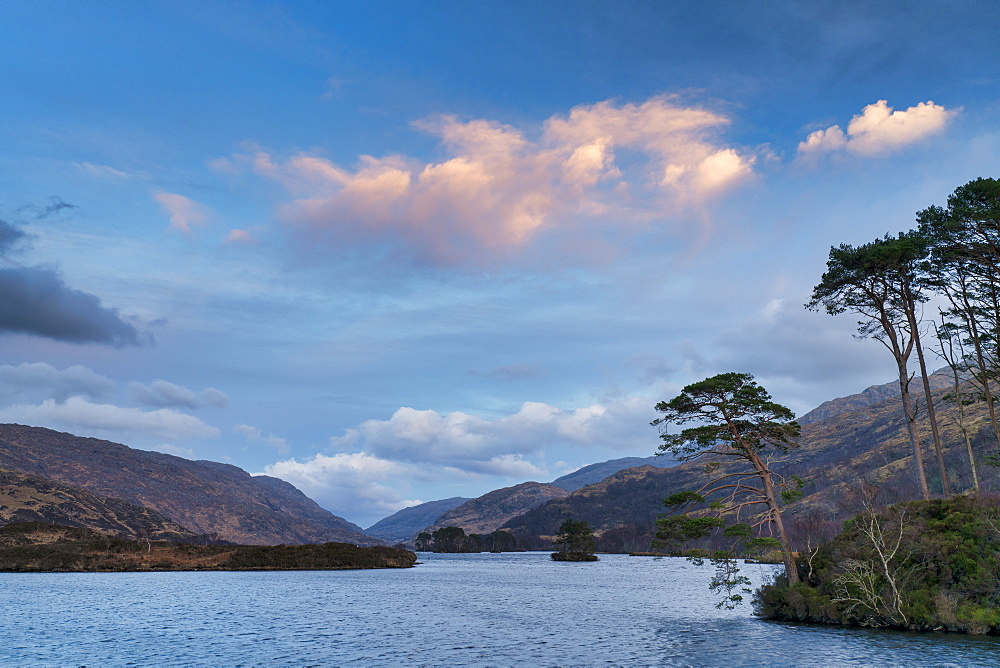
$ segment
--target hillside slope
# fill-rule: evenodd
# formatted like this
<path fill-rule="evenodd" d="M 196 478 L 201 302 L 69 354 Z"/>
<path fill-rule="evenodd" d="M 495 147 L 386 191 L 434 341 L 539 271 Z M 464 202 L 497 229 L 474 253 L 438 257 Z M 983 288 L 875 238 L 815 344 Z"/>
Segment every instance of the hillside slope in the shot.
<path fill-rule="evenodd" d="M 660 468 L 666 468 L 676 465 L 676 461 L 670 456 L 654 456 L 647 457 L 629 457 L 610 460 L 585 466 L 573 472 L 553 480 L 550 484 L 573 492 L 585 486 L 599 482 L 625 469 L 648 465 Z"/>
<path fill-rule="evenodd" d="M 526 482 L 517 485 L 492 491 L 484 495 L 466 502 L 440 516 L 426 531 L 430 532 L 436 528 L 451 526 L 461 527 L 467 534 L 474 533 L 482 534 L 492 532 L 513 518 L 550 500 L 560 498 L 570 494 L 567 490 L 551 485 L 535 482 Z"/>
<path fill-rule="evenodd" d="M 154 509 L 190 531 L 241 544 L 291 544 L 335 541 L 367 545 L 380 543 L 377 539 L 365 535 L 359 527 L 323 509 L 293 486 L 281 480 L 264 476 L 253 476 L 237 467 L 216 462 L 192 461 L 170 455 L 133 449 L 117 443 L 22 425 L 4 424 L 0 426 L 0 468 L 13 470 L 81 488 L 99 496 L 117 498 L 129 503 Z"/>
<path fill-rule="evenodd" d="M 454 497 L 447 499 L 432 501 L 402 509 L 365 529 L 366 534 L 382 539 L 391 544 L 408 543 L 425 527 L 434 523 L 439 516 L 472 499 L 462 497 Z"/>
<path fill-rule="evenodd" d="M 0 525 L 18 522 L 38 522 L 90 529 L 101 533 L 136 538 L 141 537 L 156 540 L 182 541 L 195 539 L 196 535 L 154 510 L 125 502 L 119 499 L 98 496 L 85 490 L 38 477 L 0 469 Z"/>

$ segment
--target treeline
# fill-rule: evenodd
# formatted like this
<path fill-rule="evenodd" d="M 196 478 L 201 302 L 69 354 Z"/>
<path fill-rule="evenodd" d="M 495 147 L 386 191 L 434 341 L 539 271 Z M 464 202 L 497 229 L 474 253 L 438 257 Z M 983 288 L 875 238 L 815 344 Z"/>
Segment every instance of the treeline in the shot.
<path fill-rule="evenodd" d="M 415 540 L 415 550 L 420 551 L 426 551 L 438 553 L 459 553 L 500 552 L 523 551 L 519 547 L 515 536 L 508 531 L 498 530 L 485 534 L 474 533 L 466 535 L 463 528 L 451 526 L 437 529 L 431 533 L 423 532 L 419 533 Z"/>
<path fill-rule="evenodd" d="M 934 205 L 917 213 L 917 228 L 858 246 L 843 244 L 831 249 L 826 270 L 806 307 L 835 315 L 849 312 L 859 317 L 858 336 L 875 338 L 892 354 L 897 368 L 902 406 L 912 455 L 915 479 L 923 499 L 932 498 L 917 421 L 920 408 L 911 391 L 911 380 L 918 371 L 922 379 L 917 395 L 922 394 L 940 485 L 932 491 L 948 498 L 954 491 L 949 479 L 933 392 L 928 381 L 927 358 L 930 352 L 945 361 L 952 372 L 952 389 L 944 398 L 958 407 L 956 423 L 962 435 L 975 492 L 981 491 L 979 464 L 1000 465 L 1000 428 L 996 413 L 997 393 L 1000 383 L 1000 181 L 982 177 L 956 189 L 944 207 Z M 975 453 L 975 437 L 983 430 L 991 432 L 993 448 Z M 966 408 L 974 404 L 984 404 L 988 418 L 975 417 Z M 935 309 L 926 308 L 933 298 Z"/>

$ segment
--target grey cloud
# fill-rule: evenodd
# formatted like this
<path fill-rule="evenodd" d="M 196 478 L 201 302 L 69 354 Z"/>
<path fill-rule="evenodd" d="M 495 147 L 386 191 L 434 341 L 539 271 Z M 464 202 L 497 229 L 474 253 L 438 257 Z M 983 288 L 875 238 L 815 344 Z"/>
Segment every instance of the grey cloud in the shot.
<path fill-rule="evenodd" d="M 135 382 L 129 384 L 129 391 L 134 399 L 145 405 L 159 407 L 182 407 L 192 409 L 196 409 L 208 406 L 215 407 L 225 407 L 228 403 L 228 397 L 221 391 L 214 388 L 207 388 L 199 392 L 162 380 L 157 380 L 148 385 Z"/>
<path fill-rule="evenodd" d="M 5 254 L 19 241 L 27 236 L 23 231 L 1 219 L 0 220 L 0 254 Z"/>
<path fill-rule="evenodd" d="M 142 333 L 121 317 L 117 310 L 103 306 L 97 296 L 68 287 L 54 270 L 44 268 L 20 267 L 0 270 L 0 332 L 25 333 L 75 343 L 97 343 L 119 347 L 130 345 L 141 345 L 152 341 L 151 335 Z"/>
<path fill-rule="evenodd" d="M 65 209 L 70 209 L 77 208 L 77 206 L 66 202 L 56 196 L 49 197 L 49 203 L 38 212 L 35 217 L 38 220 L 45 219 Z"/>
<path fill-rule="evenodd" d="M 98 400 L 107 400 L 116 392 L 116 385 L 114 381 L 87 368 L 79 365 L 60 370 L 46 363 L 24 363 L 17 365 L 0 365 L 0 386 L 6 396 L 24 396 L 41 395 L 41 399 L 53 399 L 60 403 L 73 396 L 82 396 Z"/>

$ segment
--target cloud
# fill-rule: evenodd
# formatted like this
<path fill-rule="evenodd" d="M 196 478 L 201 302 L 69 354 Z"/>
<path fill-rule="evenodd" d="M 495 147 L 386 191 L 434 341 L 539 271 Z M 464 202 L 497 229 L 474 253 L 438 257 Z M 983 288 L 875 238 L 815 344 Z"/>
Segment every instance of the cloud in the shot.
<path fill-rule="evenodd" d="M 3 220 L 0 220 L 0 254 L 6 254 L 15 246 L 27 236 L 21 229 L 10 224 Z"/>
<path fill-rule="evenodd" d="M 150 411 L 107 404 L 93 403 L 81 397 L 71 397 L 61 403 L 49 399 L 38 405 L 21 404 L 0 408 L 0 421 L 47 427 L 64 430 L 80 435 L 88 435 L 125 441 L 134 437 L 176 441 L 197 438 L 216 438 L 221 434 L 220 430 L 203 422 L 196 417 L 165 408 Z"/>
<path fill-rule="evenodd" d="M 875 341 L 859 341 L 853 337 L 856 318 L 844 317 L 836 318 L 806 310 L 799 305 L 803 300 L 772 299 L 762 306 L 754 316 L 720 333 L 715 342 L 719 353 L 703 363 L 703 371 L 714 373 L 732 370 L 751 373 L 775 396 L 776 401 L 787 405 L 801 415 L 831 397 L 846 379 L 858 378 L 861 385 L 855 391 L 861 391 L 868 384 L 887 382 L 893 378 L 891 356 Z"/>
<path fill-rule="evenodd" d="M 122 318 L 117 310 L 103 306 L 97 296 L 68 287 L 54 271 L 46 268 L 17 267 L 0 269 L 0 332 L 25 333 L 75 343 L 99 343 L 119 347 L 127 345 L 141 345 L 151 341 L 151 336 L 140 332 Z"/>
<path fill-rule="evenodd" d="M 165 407 L 179 407 L 193 409 L 199 409 L 207 406 L 220 408 L 228 405 L 228 397 L 221 391 L 214 388 L 207 388 L 199 392 L 162 380 L 157 380 L 148 385 L 135 382 L 130 383 L 128 388 L 131 395 L 138 402 L 148 406 Z"/>
<path fill-rule="evenodd" d="M 36 213 L 35 220 L 40 220 L 48 218 L 66 209 L 71 209 L 78 208 L 77 206 L 66 202 L 56 196 L 49 197 L 49 203 Z"/>
<path fill-rule="evenodd" d="M 7 396 L 41 395 L 47 399 L 53 399 L 57 402 L 63 402 L 72 396 L 81 396 L 103 401 L 113 396 L 116 390 L 115 381 L 100 375 L 86 367 L 77 365 L 60 370 L 47 363 L 22 363 L 17 365 L 0 365 L 0 393 Z"/>
<path fill-rule="evenodd" d="M 260 242 L 252 236 L 249 230 L 239 229 L 232 229 L 227 236 L 226 242 L 232 244 L 249 244 L 254 245 Z"/>
<path fill-rule="evenodd" d="M 106 178 L 121 179 L 126 178 L 130 175 L 125 172 L 106 165 L 100 165 L 88 162 L 76 163 L 77 167 L 91 174 Z"/>
<path fill-rule="evenodd" d="M 541 402 L 525 402 L 517 412 L 491 420 L 461 412 L 453 412 L 442 415 L 432 410 L 419 410 L 407 407 L 400 408 L 387 420 L 369 420 L 331 440 L 331 447 L 357 449 L 394 461 L 445 466 L 472 474 L 524 478 L 544 476 L 546 472 L 527 457 L 541 454 L 548 446 L 563 444 L 629 449 L 648 440 L 648 429 L 637 434 L 635 425 L 646 426 L 651 404 L 643 399 L 630 398 L 567 411 Z"/>
<path fill-rule="evenodd" d="M 170 220 L 170 227 L 190 235 L 192 226 L 204 224 L 209 218 L 202 205 L 182 195 L 165 192 L 154 193 L 154 198 L 160 203 L 169 216 Z"/>
<path fill-rule="evenodd" d="M 303 461 L 292 458 L 267 466 L 264 472 L 268 475 L 280 478 L 292 484 L 336 514 L 375 518 L 384 517 L 401 509 L 421 503 L 419 499 L 406 499 L 399 491 L 409 489 L 408 480 L 420 474 L 413 467 L 382 459 L 366 453 L 341 453 L 330 456 L 319 454 Z"/>
<path fill-rule="evenodd" d="M 245 437 L 249 442 L 261 442 L 273 448 L 280 454 L 289 454 L 290 449 L 287 443 L 286 439 L 271 434 L 264 436 L 258 428 L 244 424 L 240 424 L 234 429 L 239 433 Z"/>
<path fill-rule="evenodd" d="M 868 156 L 882 155 L 906 147 L 942 130 L 952 117 L 958 113 L 958 109 L 949 110 L 930 101 L 920 103 L 905 110 L 895 111 L 888 105 L 886 100 L 880 100 L 865 107 L 860 114 L 854 116 L 848 126 L 846 133 L 837 125 L 810 133 L 805 141 L 798 145 L 800 155 L 816 155 L 843 150 L 859 155 Z"/>
<path fill-rule="evenodd" d="M 548 118 L 535 139 L 520 129 L 491 120 L 463 120 L 447 115 L 421 120 L 413 126 L 438 138 L 444 158 L 429 163 L 399 155 L 359 157 L 356 167 L 346 168 L 319 156 L 303 153 L 281 161 L 264 151 L 213 161 L 215 168 L 232 171 L 239 163 L 284 184 L 294 199 L 283 207 L 282 216 L 308 246 L 330 249 L 365 243 L 384 244 L 424 262 L 442 265 L 470 263 L 487 264 L 528 244 L 544 231 L 563 232 L 572 239 L 590 233 L 588 226 L 600 226 L 597 217 L 614 211 L 615 226 L 661 218 L 679 207 L 697 206 L 744 182 L 753 172 L 754 157 L 718 143 L 714 138 L 730 120 L 711 111 L 680 106 L 667 97 L 655 97 L 641 104 L 619 104 L 609 101 L 575 107 L 567 115 Z"/>

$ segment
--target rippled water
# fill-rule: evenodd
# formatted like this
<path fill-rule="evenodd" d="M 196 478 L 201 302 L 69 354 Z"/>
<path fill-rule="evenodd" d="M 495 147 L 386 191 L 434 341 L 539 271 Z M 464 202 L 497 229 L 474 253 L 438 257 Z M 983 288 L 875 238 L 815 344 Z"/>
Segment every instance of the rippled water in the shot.
<path fill-rule="evenodd" d="M 313 572 L 98 574 L 0 574 L 0 665 L 449 665 L 503 666 L 524 665 L 779 665 L 802 666 L 863 665 L 920 665 L 991 666 L 1000 664 L 1000 639 L 938 634 L 907 634 L 768 623 L 751 617 L 750 610 L 719 611 L 706 593 L 712 567 L 697 567 L 683 560 L 603 555 L 597 563 L 559 563 L 540 553 L 421 556 L 422 566 L 403 570 Z M 770 576 L 773 566 L 747 566 L 744 571 L 758 583 Z"/>

